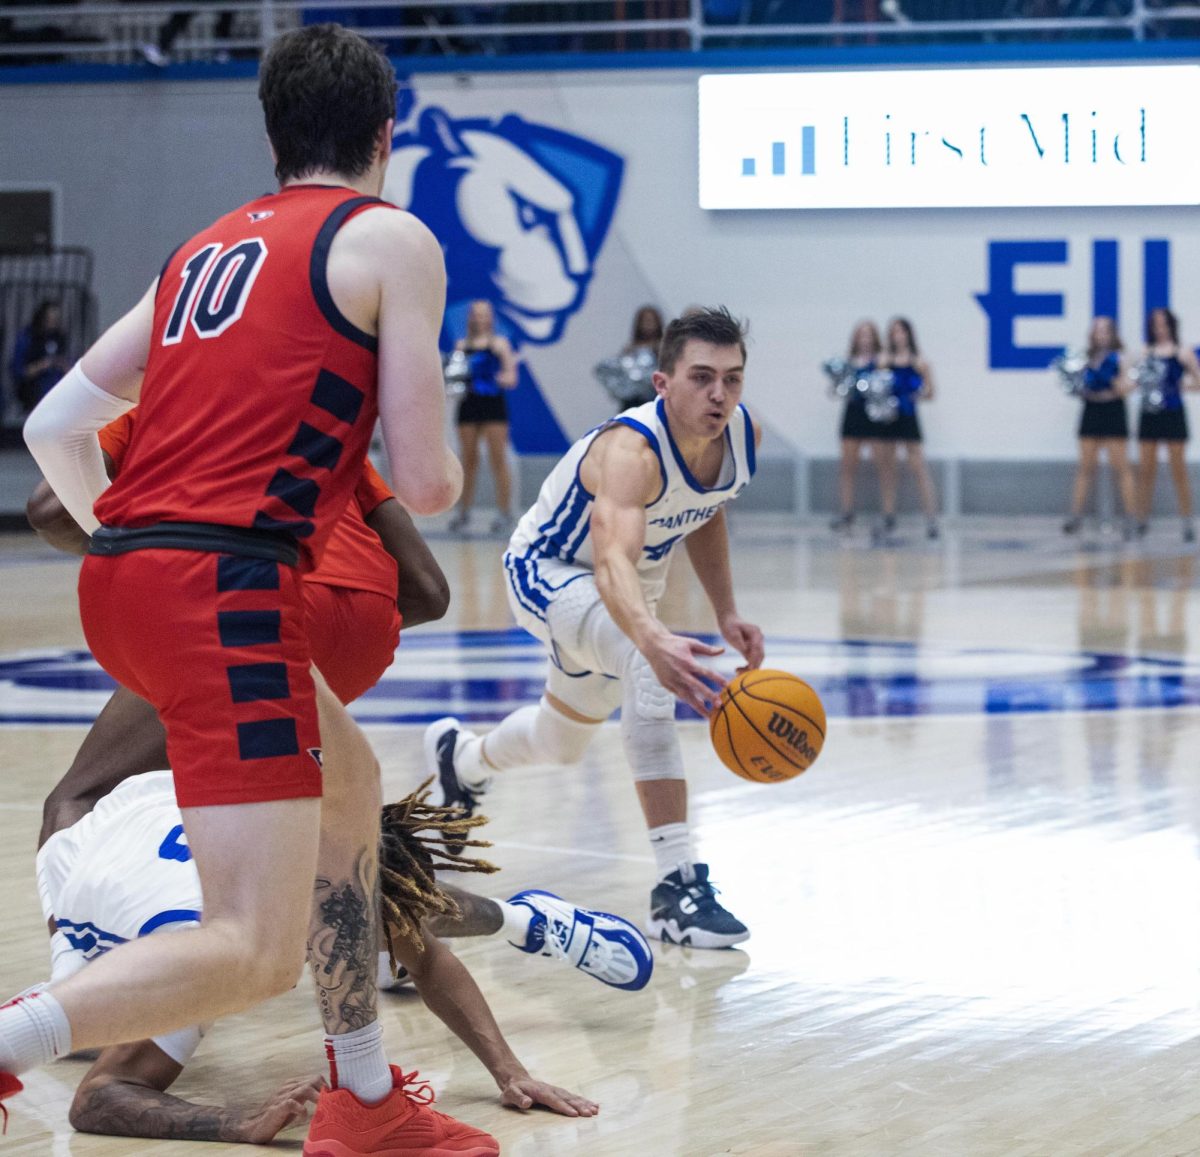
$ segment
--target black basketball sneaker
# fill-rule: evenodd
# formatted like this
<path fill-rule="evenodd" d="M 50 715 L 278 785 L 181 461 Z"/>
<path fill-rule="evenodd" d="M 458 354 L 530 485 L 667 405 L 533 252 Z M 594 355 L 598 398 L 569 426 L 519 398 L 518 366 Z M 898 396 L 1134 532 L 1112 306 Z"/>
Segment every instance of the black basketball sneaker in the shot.
<path fill-rule="evenodd" d="M 725 948 L 747 940 L 750 934 L 747 928 L 717 901 L 717 889 L 709 881 L 707 864 L 698 863 L 682 865 L 659 882 L 652 891 L 648 931 L 652 938 L 699 948 Z"/>

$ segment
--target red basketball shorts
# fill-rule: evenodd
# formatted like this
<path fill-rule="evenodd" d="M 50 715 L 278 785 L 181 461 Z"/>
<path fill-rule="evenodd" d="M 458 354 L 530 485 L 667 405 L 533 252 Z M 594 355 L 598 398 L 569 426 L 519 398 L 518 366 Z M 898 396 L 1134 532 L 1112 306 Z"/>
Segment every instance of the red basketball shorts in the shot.
<path fill-rule="evenodd" d="M 401 618 L 394 599 L 375 592 L 328 585 L 313 580 L 302 583 L 311 659 L 341 703 L 347 704 L 358 698 L 376 684 L 393 660 L 399 641 Z"/>
<path fill-rule="evenodd" d="M 95 658 L 115 679 L 154 704 L 166 729 L 168 753 L 181 808 L 321 796 L 318 719 L 305 624 L 303 582 L 295 567 L 237 556 L 181 550 L 147 549 L 111 556 L 87 556 L 80 575 L 79 596 L 85 636 Z"/>

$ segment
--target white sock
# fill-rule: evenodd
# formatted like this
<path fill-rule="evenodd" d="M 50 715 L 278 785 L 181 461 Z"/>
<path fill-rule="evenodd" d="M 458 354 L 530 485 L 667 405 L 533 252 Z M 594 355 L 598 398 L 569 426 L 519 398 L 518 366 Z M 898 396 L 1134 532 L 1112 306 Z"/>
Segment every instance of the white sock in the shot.
<path fill-rule="evenodd" d="M 333 1088 L 347 1089 L 365 1104 L 374 1104 L 383 1100 L 392 1090 L 393 1080 L 384 1050 L 382 1024 L 376 1020 L 364 1028 L 347 1033 L 325 1038 L 326 1055 L 330 1065 L 330 1083 Z"/>
<path fill-rule="evenodd" d="M 0 1008 L 0 1070 L 15 1075 L 46 1064 L 71 1051 L 71 1029 L 65 1013 L 56 998 L 46 989 L 17 997 Z"/>
<path fill-rule="evenodd" d="M 528 906 L 521 904 L 514 904 L 497 899 L 492 900 L 500 909 L 503 919 L 502 925 L 496 934 L 503 935 L 505 939 L 519 946 L 524 946 L 533 917 L 533 912 Z"/>
<path fill-rule="evenodd" d="M 650 841 L 660 880 L 680 868 L 680 864 L 691 864 L 694 860 L 694 853 L 692 847 L 689 828 L 687 822 L 677 822 L 649 829 Z"/>

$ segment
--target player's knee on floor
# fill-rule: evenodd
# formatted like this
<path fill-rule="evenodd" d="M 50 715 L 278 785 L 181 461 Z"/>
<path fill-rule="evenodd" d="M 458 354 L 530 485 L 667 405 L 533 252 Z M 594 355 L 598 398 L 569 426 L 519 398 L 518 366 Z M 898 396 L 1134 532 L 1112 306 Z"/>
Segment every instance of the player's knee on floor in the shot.
<path fill-rule="evenodd" d="M 646 659 L 636 651 L 625 674 L 621 723 L 622 739 L 635 781 L 685 778 L 681 752 L 675 722 L 675 696 L 661 685 Z"/>

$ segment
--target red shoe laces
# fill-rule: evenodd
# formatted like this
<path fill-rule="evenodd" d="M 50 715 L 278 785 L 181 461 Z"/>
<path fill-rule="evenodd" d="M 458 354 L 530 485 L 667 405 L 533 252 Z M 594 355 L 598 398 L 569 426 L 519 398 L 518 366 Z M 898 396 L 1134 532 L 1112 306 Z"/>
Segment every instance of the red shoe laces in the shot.
<path fill-rule="evenodd" d="M 419 1079 L 419 1072 L 415 1070 L 408 1074 L 400 1073 L 397 1087 L 411 1100 L 420 1105 L 431 1105 L 436 1099 L 434 1091 L 428 1081 Z"/>

